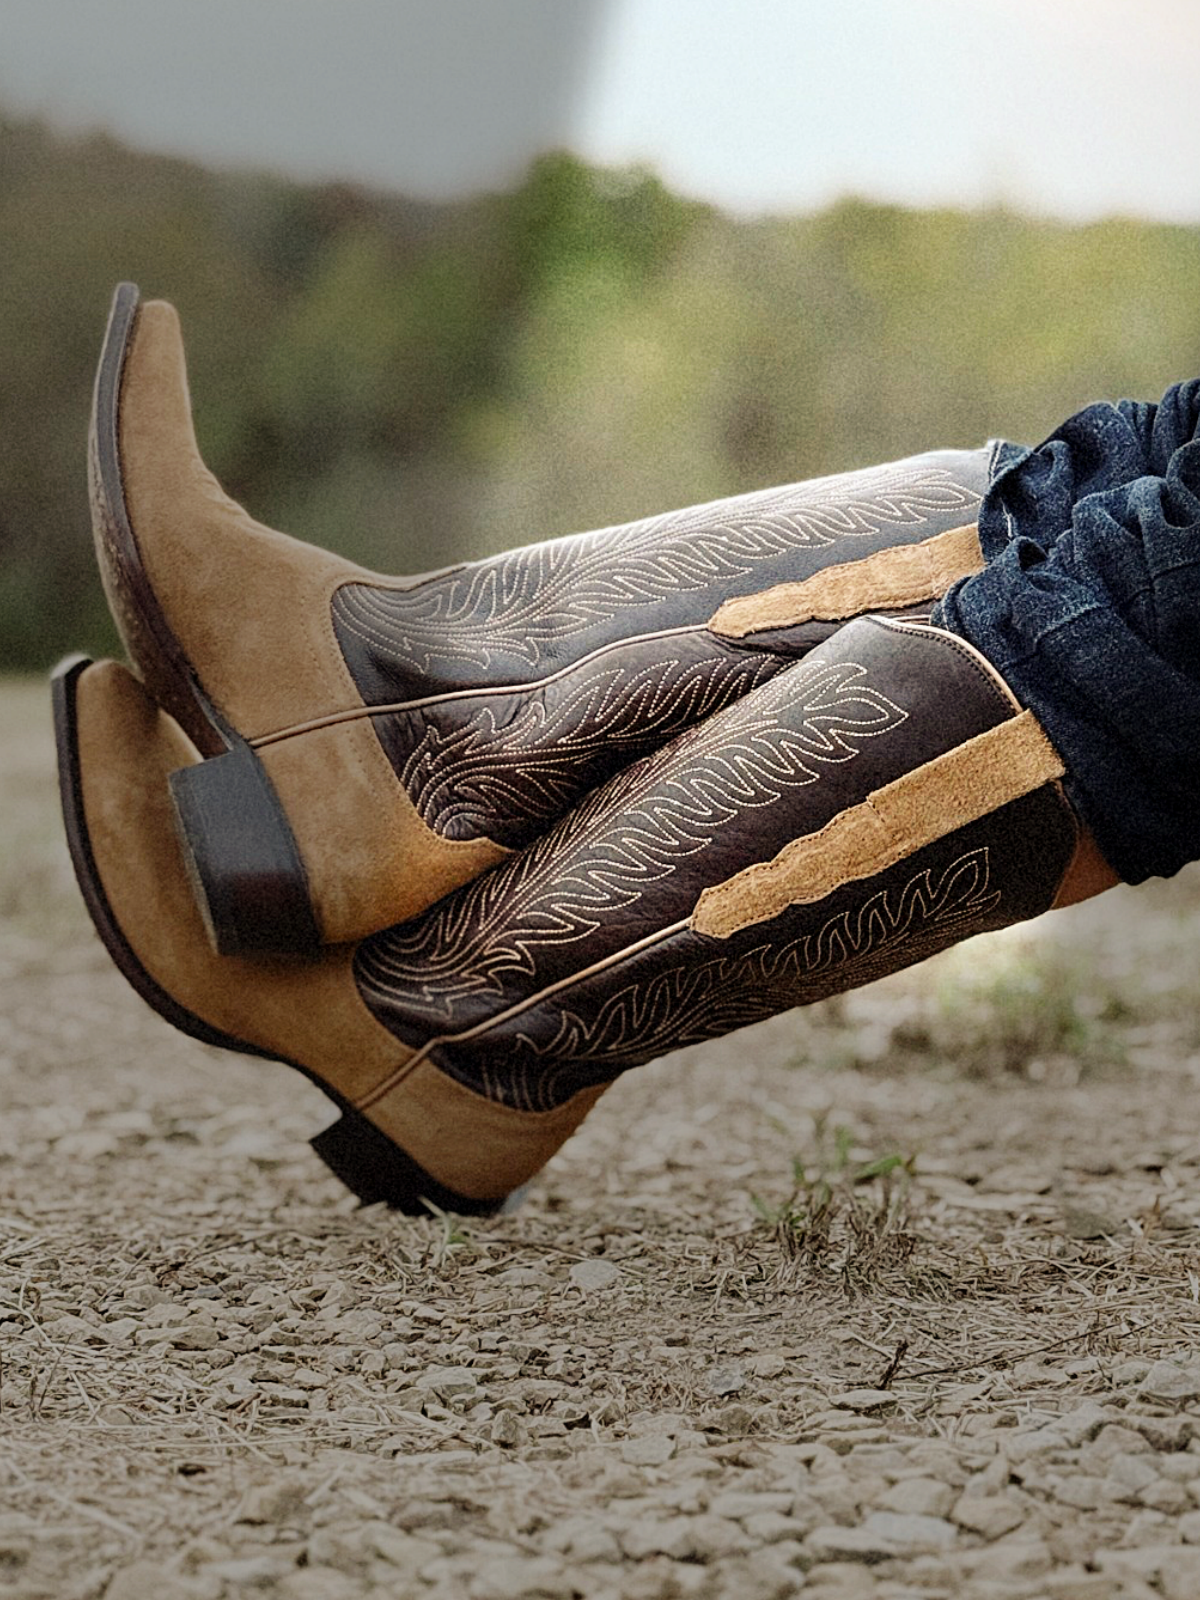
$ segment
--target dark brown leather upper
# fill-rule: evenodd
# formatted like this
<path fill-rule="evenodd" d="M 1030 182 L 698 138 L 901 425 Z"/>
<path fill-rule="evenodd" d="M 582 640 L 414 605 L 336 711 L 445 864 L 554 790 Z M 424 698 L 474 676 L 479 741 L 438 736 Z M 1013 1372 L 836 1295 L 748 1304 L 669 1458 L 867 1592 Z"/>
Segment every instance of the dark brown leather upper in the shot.
<path fill-rule="evenodd" d="M 664 1051 L 867 981 L 973 934 L 1037 914 L 1050 905 L 1076 844 L 1076 825 L 1056 786 L 1046 785 L 882 872 L 722 940 L 699 934 L 687 924 L 700 892 L 808 834 L 893 780 L 1015 715 L 1013 702 L 973 651 L 948 634 L 868 619 L 849 624 L 807 657 L 590 794 L 542 840 L 409 923 L 365 941 L 354 967 L 361 994 L 379 1021 L 462 1083 L 508 1105 L 541 1110 Z"/>
<path fill-rule="evenodd" d="M 705 624 L 722 602 L 973 521 L 987 481 L 987 451 L 935 452 L 885 466 L 736 497 L 625 525 L 535 545 L 444 573 L 404 589 L 347 583 L 333 597 L 333 621 L 340 646 L 366 705 L 392 708 L 372 720 L 382 745 L 426 825 L 448 839 L 488 838 L 512 848 L 535 838 L 578 797 L 680 731 L 755 689 L 833 631 L 836 623 L 819 623 L 740 646 L 713 635 Z"/>

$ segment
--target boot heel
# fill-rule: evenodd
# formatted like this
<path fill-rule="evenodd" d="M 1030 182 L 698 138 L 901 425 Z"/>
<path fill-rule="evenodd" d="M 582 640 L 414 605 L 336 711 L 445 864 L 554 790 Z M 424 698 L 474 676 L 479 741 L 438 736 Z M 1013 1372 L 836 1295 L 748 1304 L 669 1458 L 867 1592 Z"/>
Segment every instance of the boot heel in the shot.
<path fill-rule="evenodd" d="M 321 943 L 320 934 L 311 906 L 304 867 L 287 817 L 259 760 L 248 745 L 239 741 L 223 754 L 170 774 L 168 781 L 185 862 L 197 904 L 215 950 L 222 955 L 315 954 Z"/>
<path fill-rule="evenodd" d="M 454 1192 L 433 1178 L 361 1112 L 347 1106 L 341 1118 L 309 1141 L 315 1153 L 364 1205 L 383 1203 L 411 1215 L 428 1214 L 431 1208 L 463 1215 L 490 1215 L 509 1207 L 509 1201 L 472 1199 Z"/>

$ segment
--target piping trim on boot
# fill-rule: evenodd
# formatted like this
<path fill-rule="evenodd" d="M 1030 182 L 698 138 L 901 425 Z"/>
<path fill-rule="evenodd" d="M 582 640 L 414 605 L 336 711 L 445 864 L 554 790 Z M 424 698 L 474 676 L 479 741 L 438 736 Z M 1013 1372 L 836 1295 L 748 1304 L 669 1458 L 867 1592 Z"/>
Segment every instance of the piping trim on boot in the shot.
<path fill-rule="evenodd" d="M 592 976 L 616 965 L 688 928 L 690 919 L 685 918 L 667 926 L 541 989 L 502 1011 L 458 1033 L 441 1035 L 429 1039 L 413 1056 L 358 1103 L 359 1109 L 366 1110 L 406 1078 L 429 1057 L 433 1050 L 448 1043 L 466 1042 L 481 1035 L 562 991 L 570 988 Z"/>
<path fill-rule="evenodd" d="M 255 749 L 326 727 L 348 722 L 424 709 L 453 702 L 516 695 L 542 689 L 577 672 L 593 660 L 652 642 L 683 636 L 704 634 L 710 631 L 706 623 L 666 629 L 612 642 L 594 650 L 543 678 L 445 691 L 435 695 L 384 704 L 368 705 L 364 704 L 259 735 L 247 741 Z"/>

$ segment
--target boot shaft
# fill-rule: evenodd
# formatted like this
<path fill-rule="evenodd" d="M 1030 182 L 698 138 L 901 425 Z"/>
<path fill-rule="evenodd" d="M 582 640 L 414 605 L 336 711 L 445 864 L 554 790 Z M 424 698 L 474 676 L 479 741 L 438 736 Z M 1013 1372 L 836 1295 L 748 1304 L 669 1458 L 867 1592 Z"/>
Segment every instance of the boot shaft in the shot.
<path fill-rule="evenodd" d="M 638 758 L 762 684 L 853 616 L 868 610 L 927 609 L 950 582 L 982 564 L 973 522 L 987 482 L 987 450 L 934 452 L 877 467 L 746 494 L 631 523 L 527 546 L 399 588 L 345 583 L 332 597 L 334 632 L 382 746 L 423 821 L 439 836 L 519 847 L 538 837 L 574 800 Z M 931 546 L 946 552 L 945 568 L 919 556 Z M 777 604 L 755 616 L 753 600 L 770 594 Z M 897 574 L 896 556 L 910 556 Z"/>
<path fill-rule="evenodd" d="M 812 654 L 588 797 L 541 841 L 414 921 L 364 942 L 354 961 L 359 989 L 376 1019 L 425 1059 L 480 1094 L 528 1111 L 547 1111 L 655 1055 L 871 981 L 972 935 L 1035 915 L 1051 906 L 1077 845 L 1078 829 L 1056 782 L 1062 769 L 1048 743 L 977 654 L 950 634 L 868 618 L 847 626 Z"/>

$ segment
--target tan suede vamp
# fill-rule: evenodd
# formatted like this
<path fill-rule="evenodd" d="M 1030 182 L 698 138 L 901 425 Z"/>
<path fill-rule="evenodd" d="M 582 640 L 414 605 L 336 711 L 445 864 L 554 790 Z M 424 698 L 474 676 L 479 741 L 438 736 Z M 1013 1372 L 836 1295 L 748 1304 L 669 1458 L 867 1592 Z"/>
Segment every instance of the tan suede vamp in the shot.
<path fill-rule="evenodd" d="M 452 1081 L 427 1061 L 403 1075 L 414 1052 L 396 1040 L 367 1010 L 353 978 L 351 947 L 331 949 L 314 961 L 250 960 L 217 956 L 212 950 L 189 889 L 173 823 L 166 774 L 198 759 L 193 745 L 126 669 L 110 662 L 88 668 L 78 683 L 79 749 L 88 837 L 111 915 L 145 973 L 184 1011 L 237 1042 L 299 1064 L 354 1104 L 370 1104 L 366 1114 L 442 1185 L 471 1198 L 499 1199 L 532 1176 L 573 1132 L 603 1090 L 590 1088 L 549 1114 L 521 1113 L 493 1103 Z M 385 1082 L 392 1086 L 372 1104 Z"/>
<path fill-rule="evenodd" d="M 122 475 L 125 497 L 146 574 L 173 633 L 218 710 L 251 743 L 323 717 L 347 716 L 331 728 L 286 737 L 262 753 L 299 844 L 323 940 L 332 943 L 358 939 L 422 908 L 508 853 L 486 841 L 451 841 L 434 834 L 415 812 L 377 738 L 334 634 L 329 601 L 346 581 L 398 586 L 392 581 L 254 522 L 221 488 L 200 457 L 194 434 L 178 315 L 166 302 L 148 302 L 139 312 L 123 375 L 120 426 Z M 138 662 L 154 688 L 154 663 Z"/>
<path fill-rule="evenodd" d="M 536 1174 L 576 1130 L 607 1087 L 606 1083 L 582 1090 L 563 1105 L 548 1112 L 524 1112 L 483 1099 L 424 1060 L 370 1107 L 369 1117 L 442 1182 L 460 1194 L 483 1200 L 501 1198 Z"/>
<path fill-rule="evenodd" d="M 366 1010 L 353 981 L 350 949 L 332 949 L 312 963 L 218 957 L 211 947 L 191 894 L 175 832 L 165 774 L 197 760 L 194 748 L 170 718 L 161 713 L 134 678 L 113 662 L 89 668 L 79 683 L 80 757 L 87 828 L 100 879 L 116 922 L 143 968 L 180 1007 L 232 1038 L 303 1065 L 348 1099 L 357 1100 L 412 1055 Z"/>
<path fill-rule="evenodd" d="M 139 310 L 123 372 L 120 409 L 121 472 L 126 503 L 147 576 L 171 628 L 188 658 L 195 664 L 215 705 L 229 716 L 243 737 L 252 739 L 309 719 L 344 711 L 361 703 L 338 650 L 329 613 L 329 598 L 341 583 L 371 578 L 355 564 L 260 525 L 225 494 L 200 457 L 194 434 L 181 334 L 175 309 L 163 302 L 147 302 Z"/>

